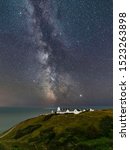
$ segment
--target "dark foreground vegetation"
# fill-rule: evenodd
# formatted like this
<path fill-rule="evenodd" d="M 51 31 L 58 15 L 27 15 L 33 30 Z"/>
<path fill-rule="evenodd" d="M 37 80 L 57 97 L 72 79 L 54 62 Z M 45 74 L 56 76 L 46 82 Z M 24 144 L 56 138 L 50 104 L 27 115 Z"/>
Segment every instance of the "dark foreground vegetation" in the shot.
<path fill-rule="evenodd" d="M 113 123 L 112 110 L 102 110 L 98 111 L 90 112 L 86 112 L 76 115 L 72 114 L 56 115 L 57 114 L 44 115 L 31 119 L 25 121 L 19 124 L 8 134 L 2 138 L 0 140 L 0 150 L 112 150 L 113 140 L 113 136 L 112 138 L 113 132 Z"/>

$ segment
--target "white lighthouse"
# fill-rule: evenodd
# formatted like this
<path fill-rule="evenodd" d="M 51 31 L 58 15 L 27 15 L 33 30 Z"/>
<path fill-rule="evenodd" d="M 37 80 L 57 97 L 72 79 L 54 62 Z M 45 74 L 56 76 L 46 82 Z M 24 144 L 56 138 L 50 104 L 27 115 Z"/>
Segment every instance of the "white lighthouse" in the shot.
<path fill-rule="evenodd" d="M 60 112 L 61 110 L 59 106 L 57 109 L 57 112 Z"/>

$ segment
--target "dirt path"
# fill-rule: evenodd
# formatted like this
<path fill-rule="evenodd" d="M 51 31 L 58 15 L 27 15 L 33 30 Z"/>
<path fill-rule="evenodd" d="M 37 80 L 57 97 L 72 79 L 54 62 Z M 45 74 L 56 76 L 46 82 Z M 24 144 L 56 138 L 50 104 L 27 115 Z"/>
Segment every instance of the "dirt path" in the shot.
<path fill-rule="evenodd" d="M 7 132 L 1 136 L 0 137 L 1 138 L 2 138 L 9 134 L 15 127 L 12 128 Z"/>

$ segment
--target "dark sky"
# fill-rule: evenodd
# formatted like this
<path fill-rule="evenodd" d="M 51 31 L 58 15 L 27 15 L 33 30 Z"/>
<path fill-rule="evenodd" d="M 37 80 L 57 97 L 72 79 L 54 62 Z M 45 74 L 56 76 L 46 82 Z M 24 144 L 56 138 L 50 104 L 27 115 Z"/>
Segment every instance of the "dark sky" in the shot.
<path fill-rule="evenodd" d="M 0 5 L 0 106 L 55 106 L 59 105 L 63 106 L 96 105 L 112 105 L 112 73 L 112 55 L 113 19 L 112 0 L 1 0 Z"/>

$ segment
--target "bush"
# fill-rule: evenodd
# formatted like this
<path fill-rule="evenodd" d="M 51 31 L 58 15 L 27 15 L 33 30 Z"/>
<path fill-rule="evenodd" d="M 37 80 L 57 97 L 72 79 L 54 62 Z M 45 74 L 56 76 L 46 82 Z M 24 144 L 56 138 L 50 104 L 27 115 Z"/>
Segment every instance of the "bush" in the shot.
<path fill-rule="evenodd" d="M 100 122 L 100 125 L 99 125 L 101 133 L 102 136 L 111 137 L 113 136 L 113 118 L 109 116 L 105 116 Z"/>
<path fill-rule="evenodd" d="M 51 143 L 49 142 L 55 138 L 55 131 L 54 133 L 53 127 L 49 127 L 51 128 L 48 128 L 44 130 L 43 129 L 40 133 L 40 138 L 46 143 Z"/>
<path fill-rule="evenodd" d="M 54 114 L 48 114 L 50 115 L 46 115 L 43 120 L 43 121 L 47 121 L 52 118 L 53 115 L 54 117 Z"/>
<path fill-rule="evenodd" d="M 93 150 L 89 145 L 82 143 L 81 143 L 77 144 L 77 146 L 73 149 L 76 150 Z"/>
<path fill-rule="evenodd" d="M 112 146 L 113 146 L 112 142 L 113 141 L 108 138 L 97 138 L 99 139 L 87 140 L 81 141 L 75 146 L 74 150 L 112 150 Z"/>
<path fill-rule="evenodd" d="M 5 148 L 0 142 L 0 150 L 5 150 Z"/>
<path fill-rule="evenodd" d="M 99 130 L 94 126 L 92 125 L 88 127 L 87 130 L 86 137 L 89 139 L 94 139 L 99 137 Z"/>
<path fill-rule="evenodd" d="M 33 132 L 35 130 L 41 127 L 43 125 L 39 124 L 36 124 L 38 125 L 30 125 L 23 129 L 17 131 L 14 137 L 16 139 L 20 138 L 28 134 Z"/>

